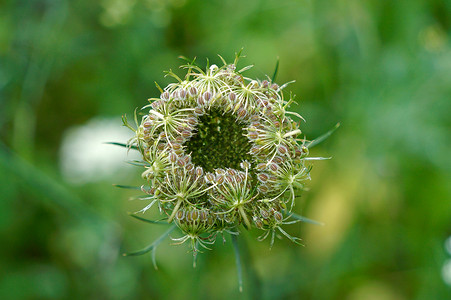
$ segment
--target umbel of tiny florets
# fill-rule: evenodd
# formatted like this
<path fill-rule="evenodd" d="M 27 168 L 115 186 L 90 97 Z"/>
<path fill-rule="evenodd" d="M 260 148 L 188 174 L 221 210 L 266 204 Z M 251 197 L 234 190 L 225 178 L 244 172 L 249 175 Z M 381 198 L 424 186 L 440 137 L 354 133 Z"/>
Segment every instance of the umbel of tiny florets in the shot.
<path fill-rule="evenodd" d="M 159 98 L 151 98 L 148 105 L 143 108 L 144 114 L 128 146 L 138 149 L 142 155 L 144 169 L 142 176 L 148 183 L 141 188 L 148 195 L 149 203 L 142 212 L 156 204 L 168 223 L 173 223 L 185 234 L 176 240 L 179 244 L 189 240 L 195 254 L 202 247 L 206 248 L 216 240 L 217 234 L 227 232 L 237 235 L 242 227 L 249 229 L 253 227 L 264 231 L 261 240 L 271 235 L 271 246 L 276 233 L 281 233 L 294 242 L 299 240 L 282 229 L 282 225 L 294 222 L 288 220 L 297 194 L 304 188 L 304 182 L 310 178 L 310 169 L 306 164 L 308 152 L 298 124 L 302 117 L 287 109 L 293 101 L 292 95 L 286 100 L 282 91 L 286 85 L 280 86 L 268 79 L 260 81 L 244 77 L 242 73 L 250 67 L 236 71 L 237 58 L 233 64 L 224 63 L 222 67 L 211 65 L 204 71 L 193 63 L 183 66 L 188 72 L 183 80 L 169 72 L 177 81 L 162 89 Z"/>

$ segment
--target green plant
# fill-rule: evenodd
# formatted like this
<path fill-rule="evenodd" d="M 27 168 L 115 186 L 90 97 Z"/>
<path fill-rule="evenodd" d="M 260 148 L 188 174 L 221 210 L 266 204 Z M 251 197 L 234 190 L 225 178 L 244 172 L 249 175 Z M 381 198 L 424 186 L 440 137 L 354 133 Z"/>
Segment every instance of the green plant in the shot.
<path fill-rule="evenodd" d="M 237 54 L 234 62 L 230 65 L 222 58 L 223 66 L 210 65 L 205 72 L 192 61 L 182 66 L 188 72 L 183 80 L 169 70 L 167 74 L 177 80 L 163 89 L 157 85 L 161 93 L 160 98 L 151 98 L 143 110 L 144 114 L 139 123 L 135 113 L 136 129 L 129 125 L 127 118 L 123 118 L 124 124 L 136 133 L 126 146 L 138 150 L 142 156 L 142 161 L 133 163 L 144 169 L 142 176 L 148 183 L 140 187 L 149 203 L 141 211 L 142 213 L 156 205 L 160 212 L 172 226 L 162 237 L 167 237 L 173 229 L 178 228 L 182 233 L 181 237 L 172 239 L 178 244 L 189 242 L 195 258 L 200 249 L 208 249 L 217 239 L 218 235 L 231 234 L 233 242 L 242 229 L 257 228 L 263 232 L 259 240 L 270 238 L 270 245 L 273 245 L 275 236 L 281 234 L 297 244 L 301 239 L 290 235 L 283 229 L 284 225 L 300 221 L 315 222 L 292 213 L 296 196 L 303 190 L 305 181 L 310 179 L 310 168 L 308 161 L 325 159 L 320 157 L 309 157 L 309 148 L 327 137 L 330 133 L 313 141 L 300 137 L 302 133 L 297 121 L 304 120 L 300 115 L 288 109 L 295 99 L 291 93 L 287 99 L 283 92 L 288 83 L 280 86 L 274 82 L 277 69 L 273 77 L 261 81 L 248 78 L 242 74 L 252 66 L 235 69 L 241 54 Z M 162 239 L 146 248 L 128 255 L 143 254 L 155 249 Z M 135 218 L 153 223 L 158 221 L 151 221 L 133 214 Z"/>

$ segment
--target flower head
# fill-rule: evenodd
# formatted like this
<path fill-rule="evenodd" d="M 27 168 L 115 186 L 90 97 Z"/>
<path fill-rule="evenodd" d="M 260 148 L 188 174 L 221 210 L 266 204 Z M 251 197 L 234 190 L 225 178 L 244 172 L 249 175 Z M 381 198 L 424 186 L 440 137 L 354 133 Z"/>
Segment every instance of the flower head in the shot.
<path fill-rule="evenodd" d="M 295 242 L 297 238 L 290 237 L 281 227 L 291 221 L 286 221 L 295 202 L 295 197 L 310 177 L 310 169 L 306 163 L 308 152 L 298 124 L 293 118 L 303 118 L 287 109 L 293 101 L 292 96 L 286 100 L 282 90 L 286 85 L 281 87 L 270 80 L 254 80 L 244 77 L 242 73 L 249 67 L 236 71 L 237 58 L 232 65 L 225 62 L 221 68 L 213 64 L 204 71 L 192 63 L 184 66 L 188 71 L 184 80 L 169 72 L 177 81 L 160 90 L 161 96 L 149 100 L 150 104 L 144 107 L 145 114 L 135 131 L 136 135 L 129 143 L 141 152 L 145 170 L 142 175 L 149 185 L 143 189 L 148 195 L 151 202 L 144 210 L 157 203 L 161 213 L 166 216 L 168 223 L 174 223 L 185 235 L 175 240 L 179 243 L 190 241 L 194 252 L 215 241 L 217 234 L 225 231 L 235 234 L 240 232 L 241 225 L 248 229 L 255 228 L 263 231 L 262 240 L 270 234 L 273 240 L 276 230 Z"/>

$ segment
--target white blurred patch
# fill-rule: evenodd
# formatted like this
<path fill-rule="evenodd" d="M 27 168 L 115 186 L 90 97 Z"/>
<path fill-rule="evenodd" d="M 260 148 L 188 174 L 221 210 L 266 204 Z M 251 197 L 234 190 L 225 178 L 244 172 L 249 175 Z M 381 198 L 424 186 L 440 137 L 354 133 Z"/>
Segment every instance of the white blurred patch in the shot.
<path fill-rule="evenodd" d="M 451 286 L 451 259 L 448 259 L 444 264 L 442 268 L 442 277 L 444 281 L 447 285 Z"/>
<path fill-rule="evenodd" d="M 82 184 L 107 179 L 121 179 L 126 175 L 137 171 L 137 167 L 133 167 L 125 161 L 139 159 L 139 155 L 138 151 L 130 150 L 127 155 L 127 149 L 122 147 L 104 143 L 111 142 L 125 143 L 133 136 L 133 132 L 122 126 L 120 118 L 108 119 L 104 119 L 94 118 L 84 125 L 72 127 L 65 132 L 62 142 L 60 152 L 60 165 L 61 171 L 65 179 L 70 182 L 76 184 Z"/>
<path fill-rule="evenodd" d="M 446 239 L 445 244 L 445 249 L 447 250 L 448 254 L 450 254 L 451 256 L 451 236 L 450 236 Z"/>

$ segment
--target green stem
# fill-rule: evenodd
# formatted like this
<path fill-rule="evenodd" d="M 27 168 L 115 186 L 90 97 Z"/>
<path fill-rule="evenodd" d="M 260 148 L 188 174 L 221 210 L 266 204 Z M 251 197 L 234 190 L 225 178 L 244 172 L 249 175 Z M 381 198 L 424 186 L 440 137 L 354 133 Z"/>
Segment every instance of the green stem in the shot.
<path fill-rule="evenodd" d="M 238 277 L 239 291 L 241 292 L 243 291 L 243 287 L 242 270 L 240 254 L 236 235 L 231 234 L 231 237 L 235 255 L 236 261 L 237 273 Z"/>
<path fill-rule="evenodd" d="M 245 224 L 248 230 L 249 229 L 251 228 L 251 226 L 250 222 L 244 210 L 242 205 L 238 206 L 238 208 L 239 212 L 242 217 Z"/>
<path fill-rule="evenodd" d="M 173 219 L 179 208 L 182 202 L 182 198 L 179 198 L 177 201 L 177 202 L 173 210 L 173 211 L 168 219 L 168 223 L 170 223 Z"/>

